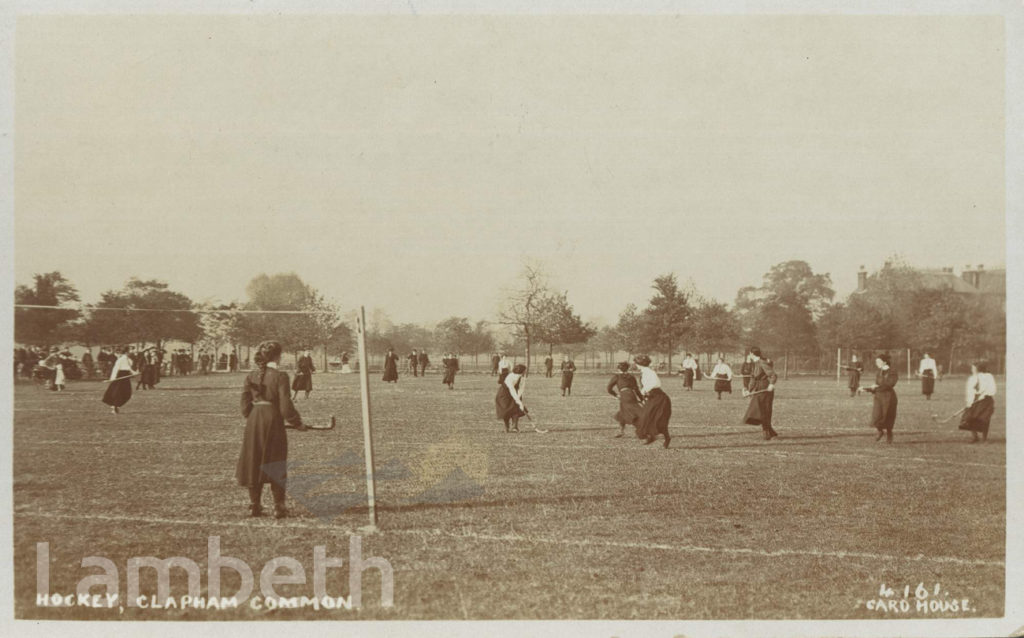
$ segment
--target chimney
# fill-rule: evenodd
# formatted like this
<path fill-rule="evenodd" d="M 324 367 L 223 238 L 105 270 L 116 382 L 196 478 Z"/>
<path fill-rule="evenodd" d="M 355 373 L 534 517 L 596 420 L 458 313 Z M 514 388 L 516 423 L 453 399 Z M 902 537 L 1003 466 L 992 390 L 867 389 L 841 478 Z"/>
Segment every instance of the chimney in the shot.
<path fill-rule="evenodd" d="M 858 276 L 857 292 L 863 292 L 866 290 L 867 272 L 864 265 L 861 265 L 859 270 L 857 274 Z"/>

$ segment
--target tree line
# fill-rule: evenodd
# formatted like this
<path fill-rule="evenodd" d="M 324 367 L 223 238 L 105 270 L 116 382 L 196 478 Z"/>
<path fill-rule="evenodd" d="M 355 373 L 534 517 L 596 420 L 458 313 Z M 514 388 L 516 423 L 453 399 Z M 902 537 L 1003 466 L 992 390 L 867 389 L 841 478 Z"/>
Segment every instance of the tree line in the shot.
<path fill-rule="evenodd" d="M 755 343 L 789 364 L 791 355 L 819 360 L 819 370 L 834 369 L 836 348 L 864 352 L 906 349 L 929 351 L 951 369 L 955 357 L 1000 357 L 1005 350 L 1005 305 L 998 296 L 969 295 L 924 285 L 920 272 L 896 257 L 868 276 L 864 288 L 837 302 L 829 274 L 815 273 L 805 261 L 793 260 L 774 265 L 756 286 L 741 287 L 732 306 L 701 296 L 691 280 L 681 281 L 675 273 L 660 274 L 651 284 L 652 293 L 645 306 L 625 305 L 614 324 L 598 326 L 579 318 L 566 291 L 552 288 L 544 268 L 529 263 L 504 291 L 494 322 L 452 316 L 432 326 L 408 323 L 394 324 L 383 310 L 373 310 L 367 332 L 368 352 L 378 355 L 390 348 L 403 353 L 419 348 L 479 357 L 499 350 L 533 359 L 537 353 L 604 353 L 609 360 L 620 352 L 664 355 L 671 371 L 673 358 L 686 351 L 711 358 L 714 353 L 740 353 Z M 15 292 L 15 341 L 27 345 L 78 344 L 86 346 L 138 343 L 160 345 L 167 341 L 185 342 L 206 350 L 253 345 L 272 335 L 289 351 L 318 347 L 335 354 L 354 350 L 354 313 L 347 314 L 294 273 L 256 276 L 246 285 L 246 301 L 215 305 L 198 303 L 160 281 L 130 278 L 121 289 L 106 291 L 94 304 L 82 304 L 75 286 L 59 272 L 35 274 L 33 285 L 20 285 Z"/>

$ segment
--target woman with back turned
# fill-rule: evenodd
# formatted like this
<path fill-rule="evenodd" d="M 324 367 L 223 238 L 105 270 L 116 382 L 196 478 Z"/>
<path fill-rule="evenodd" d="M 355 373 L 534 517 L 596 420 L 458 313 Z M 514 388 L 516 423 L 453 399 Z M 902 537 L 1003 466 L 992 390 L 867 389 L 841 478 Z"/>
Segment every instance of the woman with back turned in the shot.
<path fill-rule="evenodd" d="M 240 456 L 237 464 L 236 475 L 239 484 L 249 489 L 251 516 L 260 516 L 263 511 L 261 503 L 263 484 L 270 483 L 275 505 L 275 518 L 286 517 L 285 499 L 286 464 L 288 443 L 285 428 L 286 421 L 300 430 L 306 429 L 292 402 L 288 375 L 278 369 L 282 351 L 280 342 L 266 341 L 258 345 L 254 360 L 257 367 L 246 376 L 241 397 L 241 409 L 246 421 Z"/>
<path fill-rule="evenodd" d="M 638 437 L 639 435 L 638 423 L 642 409 L 640 388 L 635 377 L 629 373 L 629 363 L 624 361 L 618 364 L 618 373 L 612 376 L 606 388 L 609 394 L 618 398 L 620 404 L 619 411 L 612 416 L 620 424 L 620 433 L 614 438 L 623 438 L 626 424 L 632 424 L 637 430 Z"/>
<path fill-rule="evenodd" d="M 880 440 L 885 434 L 887 442 L 891 443 L 893 438 L 892 431 L 897 414 L 898 400 L 894 387 L 899 379 L 895 370 L 891 368 L 891 357 L 887 354 L 879 354 L 875 362 L 878 369 L 875 385 L 864 389 L 874 395 L 871 426 L 876 428 L 878 433 L 875 440 Z"/>

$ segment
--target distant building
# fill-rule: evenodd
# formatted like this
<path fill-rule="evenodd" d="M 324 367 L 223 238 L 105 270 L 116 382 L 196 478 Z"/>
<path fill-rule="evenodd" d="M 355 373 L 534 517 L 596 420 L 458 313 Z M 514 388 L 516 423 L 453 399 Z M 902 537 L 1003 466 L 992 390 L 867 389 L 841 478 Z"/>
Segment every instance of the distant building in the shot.
<path fill-rule="evenodd" d="M 947 288 L 961 294 L 974 296 L 979 295 L 987 297 L 998 298 L 1001 302 L 1001 306 L 1005 313 L 1006 293 L 1006 268 L 987 270 L 980 264 L 973 268 L 969 265 L 965 266 L 959 275 L 954 272 L 954 268 L 950 267 L 927 269 L 917 269 L 923 287 L 930 289 L 938 289 Z M 858 274 L 858 283 L 857 292 L 864 292 L 867 287 L 868 272 L 862 265 Z"/>

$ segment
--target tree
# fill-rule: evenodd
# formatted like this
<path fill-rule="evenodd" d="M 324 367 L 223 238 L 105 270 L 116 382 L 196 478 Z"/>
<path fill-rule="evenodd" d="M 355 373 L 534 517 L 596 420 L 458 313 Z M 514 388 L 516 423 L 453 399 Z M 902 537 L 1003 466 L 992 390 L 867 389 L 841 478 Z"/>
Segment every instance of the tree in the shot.
<path fill-rule="evenodd" d="M 166 340 L 178 340 L 193 344 L 202 334 L 199 316 L 192 311 L 193 303 L 186 295 L 169 289 L 168 284 L 157 280 L 141 280 L 132 277 L 121 290 L 104 292 L 90 315 L 88 331 L 100 341 L 107 343 L 152 343 L 159 346 Z"/>
<path fill-rule="evenodd" d="M 529 371 L 532 345 L 541 331 L 548 307 L 548 295 L 547 278 L 539 266 L 527 264 L 520 273 L 516 287 L 505 292 L 505 301 L 499 312 L 499 323 L 510 328 L 514 339 L 521 340 L 525 348 L 527 375 Z"/>
<path fill-rule="evenodd" d="M 607 355 L 607 361 L 612 362 L 615 353 L 619 348 L 619 344 L 620 338 L 616 329 L 611 326 L 602 326 L 588 343 L 595 353 L 603 353 Z"/>
<path fill-rule="evenodd" d="M 702 301 L 693 313 L 692 322 L 692 341 L 697 353 L 704 352 L 710 355 L 715 352 L 723 352 L 738 345 L 741 330 L 739 321 L 725 304 L 712 301 Z"/>
<path fill-rule="evenodd" d="M 435 329 L 434 334 L 435 343 L 444 351 L 453 353 L 460 356 L 464 353 L 471 350 L 473 343 L 473 330 L 467 318 L 457 317 L 451 317 L 439 323 Z"/>
<path fill-rule="evenodd" d="M 754 338 L 761 343 L 784 351 L 786 356 L 786 374 L 788 377 L 788 356 L 790 351 L 805 352 L 809 350 L 817 351 L 815 320 L 826 312 L 834 295 L 829 274 L 816 274 L 805 261 L 792 260 L 775 265 L 763 277 L 762 285 L 758 289 L 742 288 L 737 297 L 737 309 L 752 330 Z"/>
<path fill-rule="evenodd" d="M 47 347 L 60 340 L 63 332 L 70 324 L 80 317 L 79 311 L 72 308 L 49 309 L 33 308 L 15 308 L 14 331 L 15 341 L 22 344 Z M 15 304 L 49 306 L 57 308 L 80 300 L 75 286 L 58 271 L 34 275 L 34 283 L 32 287 L 20 285 L 15 290 Z"/>
<path fill-rule="evenodd" d="M 479 354 L 492 352 L 495 348 L 495 339 L 488 327 L 488 323 L 483 320 L 478 320 L 474 326 L 470 338 L 470 344 L 468 352 L 474 356 L 474 361 L 476 361 Z"/>
<path fill-rule="evenodd" d="M 918 290 L 911 296 L 910 305 L 916 310 L 915 314 L 920 317 L 913 332 L 909 342 L 913 347 L 921 351 L 935 351 L 937 359 L 940 354 L 948 355 L 946 370 L 952 371 L 955 351 L 969 346 L 971 341 L 972 316 L 970 304 L 960 295 L 947 288 Z"/>
<path fill-rule="evenodd" d="M 672 356 L 690 332 L 689 320 L 691 315 L 690 299 L 695 295 L 692 286 L 681 288 L 674 273 L 670 273 L 656 278 L 652 286 L 655 293 L 642 313 L 642 343 L 654 351 L 667 354 L 669 370 L 671 370 Z"/>
<path fill-rule="evenodd" d="M 635 304 L 630 303 L 620 314 L 614 332 L 616 339 L 616 347 L 631 355 L 640 352 L 643 348 L 643 319 Z"/>
<path fill-rule="evenodd" d="M 541 318 L 536 335 L 538 340 L 549 345 L 548 355 L 552 354 L 554 346 L 584 344 L 597 333 L 596 327 L 581 320 L 567 300 L 567 293 L 563 292 L 559 294 L 548 294 L 544 299 Z"/>
<path fill-rule="evenodd" d="M 202 334 L 199 344 L 201 348 L 217 352 L 225 345 L 229 344 L 233 345 L 239 342 L 241 334 L 241 315 L 234 311 L 240 309 L 236 302 L 218 305 L 204 304 L 198 308 L 204 311 L 200 315 L 200 326 Z"/>
<path fill-rule="evenodd" d="M 307 285 L 294 272 L 271 275 L 261 274 L 250 281 L 246 288 L 248 302 L 244 305 L 245 310 L 266 312 L 241 315 L 239 334 L 247 345 L 252 345 L 266 339 L 273 339 L 281 342 L 283 350 L 292 351 L 326 344 L 341 319 L 338 309 L 326 300 L 314 289 Z"/>

